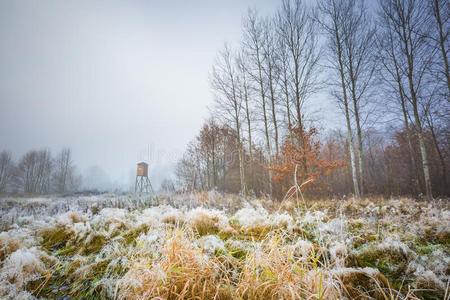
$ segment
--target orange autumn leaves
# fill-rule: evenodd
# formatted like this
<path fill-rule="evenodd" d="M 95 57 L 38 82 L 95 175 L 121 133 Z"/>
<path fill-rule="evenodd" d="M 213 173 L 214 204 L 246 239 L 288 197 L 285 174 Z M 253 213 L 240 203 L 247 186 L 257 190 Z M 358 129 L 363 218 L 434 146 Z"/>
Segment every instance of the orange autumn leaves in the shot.
<path fill-rule="evenodd" d="M 346 165 L 343 160 L 331 160 L 324 157 L 321 152 L 322 147 L 317 136 L 317 129 L 313 127 L 305 131 L 303 128 L 293 127 L 290 131 L 282 147 L 281 155 L 275 159 L 269 169 L 273 171 L 273 181 L 278 183 L 287 182 L 292 182 L 296 180 L 298 185 L 304 185 L 307 189 L 312 187 L 320 189 L 325 187 L 321 187 L 320 178 L 329 174 L 335 170 Z"/>

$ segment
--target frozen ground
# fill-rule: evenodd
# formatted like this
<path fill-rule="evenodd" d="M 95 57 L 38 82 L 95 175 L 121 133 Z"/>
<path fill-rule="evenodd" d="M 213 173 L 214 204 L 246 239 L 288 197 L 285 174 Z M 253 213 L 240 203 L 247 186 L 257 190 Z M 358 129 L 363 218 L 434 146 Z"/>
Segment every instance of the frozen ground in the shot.
<path fill-rule="evenodd" d="M 408 199 L 330 200 L 301 203 L 287 202 L 280 204 L 269 200 L 244 198 L 211 192 L 158 198 L 106 195 L 70 198 L 0 198 L 0 299 L 274 299 L 445 299 L 449 297 L 450 253 L 450 206 L 447 201 L 419 202 Z"/>

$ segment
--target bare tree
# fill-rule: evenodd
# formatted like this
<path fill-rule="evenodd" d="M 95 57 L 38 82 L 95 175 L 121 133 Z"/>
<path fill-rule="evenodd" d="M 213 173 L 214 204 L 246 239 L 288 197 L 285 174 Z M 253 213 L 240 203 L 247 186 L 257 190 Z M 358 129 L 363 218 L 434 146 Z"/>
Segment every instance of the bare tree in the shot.
<path fill-rule="evenodd" d="M 329 1 L 322 1 L 320 4 L 320 9 L 322 13 L 323 20 L 322 25 L 328 38 L 328 49 L 330 53 L 329 64 L 330 68 L 336 71 L 340 87 L 340 92 L 336 92 L 335 95 L 345 115 L 347 131 L 347 139 L 350 156 L 350 161 L 354 192 L 356 198 L 360 198 L 360 194 L 356 166 L 353 135 L 353 130 L 351 125 L 350 106 L 351 99 L 348 94 L 349 88 L 346 74 L 345 47 L 345 29 L 348 25 L 348 17 L 353 8 L 354 1 L 340 0 L 333 0 Z"/>
<path fill-rule="evenodd" d="M 59 193 L 64 193 L 70 191 L 74 189 L 76 184 L 75 167 L 72 160 L 72 153 L 70 148 L 63 148 L 56 157 L 54 161 L 54 170 L 53 174 L 54 190 Z"/>
<path fill-rule="evenodd" d="M 263 36 L 264 40 L 263 47 L 263 52 L 265 67 L 263 68 L 268 88 L 271 110 L 274 133 L 275 152 L 277 158 L 279 155 L 279 129 L 277 117 L 277 107 L 278 103 L 276 95 L 277 93 L 276 88 L 278 85 L 279 78 L 278 61 L 278 52 L 275 33 L 277 33 L 273 29 L 274 25 L 271 19 L 267 18 L 263 22 Z"/>
<path fill-rule="evenodd" d="M 238 149 L 238 156 L 240 175 L 241 192 L 246 194 L 246 188 L 244 164 L 244 158 L 241 135 L 242 117 L 242 98 L 239 97 L 238 92 L 239 79 L 237 73 L 235 62 L 236 62 L 229 47 L 226 45 L 219 55 L 215 65 L 213 67 L 211 84 L 216 94 L 215 100 L 216 108 L 216 112 L 223 118 L 229 121 L 233 126 L 236 132 L 236 142 Z"/>
<path fill-rule="evenodd" d="M 171 194 L 176 192 L 175 184 L 174 184 L 173 180 L 169 178 L 165 178 L 162 182 L 161 184 L 160 191 L 164 192 L 165 193 Z"/>
<path fill-rule="evenodd" d="M 407 80 L 407 98 L 411 104 L 414 120 L 419 141 L 426 195 L 427 199 L 432 200 L 432 192 L 429 163 L 424 134 L 424 127 L 422 123 L 422 112 L 420 111 L 421 103 L 425 97 L 423 89 L 424 79 L 430 67 L 433 53 L 430 48 L 427 42 L 427 36 L 429 36 L 430 20 L 426 5 L 423 1 L 415 0 L 380 0 L 380 12 L 381 24 L 386 27 L 390 27 L 394 34 L 393 39 L 395 46 L 399 51 L 399 55 L 403 58 L 406 64 L 401 66 Z"/>
<path fill-rule="evenodd" d="M 6 151 L 2 151 L 1 153 L 0 151 L 0 194 L 6 192 L 7 189 L 13 177 L 13 173 L 14 165 L 12 158 L 11 153 Z"/>
<path fill-rule="evenodd" d="M 287 52 L 289 76 L 288 76 L 293 92 L 292 102 L 296 113 L 296 126 L 300 128 L 302 138 L 305 127 L 303 118 L 304 116 L 303 106 L 310 96 L 317 91 L 320 86 L 320 80 L 318 79 L 319 69 L 319 60 L 321 55 L 321 51 L 318 42 L 317 27 L 312 16 L 313 12 L 305 3 L 300 0 L 283 0 L 282 5 L 276 16 L 277 30 L 280 40 Z M 304 173 L 307 174 L 306 166 L 306 162 L 303 162 Z"/>
<path fill-rule="evenodd" d="M 410 181 L 413 182 L 416 193 L 420 193 L 420 178 L 417 169 L 417 163 L 415 157 L 412 141 L 412 129 L 410 122 L 410 117 L 409 106 L 406 92 L 405 91 L 405 83 L 406 79 L 401 66 L 405 64 L 402 56 L 398 53 L 394 37 L 395 33 L 391 27 L 385 27 L 381 26 L 377 33 L 377 49 L 379 54 L 377 58 L 380 62 L 382 66 L 380 73 L 380 77 L 388 91 L 393 91 L 393 97 L 388 98 L 396 100 L 394 107 L 395 110 L 398 106 L 401 111 L 401 116 L 405 130 L 409 153 L 409 169 Z M 389 105 L 393 101 L 388 101 L 387 105 Z"/>
<path fill-rule="evenodd" d="M 284 96 L 284 102 L 287 127 L 288 133 L 292 127 L 291 99 L 292 89 L 290 85 L 289 74 L 290 74 L 289 53 L 286 45 L 281 38 L 278 38 L 279 48 L 278 46 L 279 58 L 280 78 L 281 76 L 280 82 L 283 98 Z"/>
<path fill-rule="evenodd" d="M 237 63 L 237 68 L 239 72 L 240 86 L 239 90 L 240 92 L 240 96 L 244 102 L 245 115 L 245 119 L 247 127 L 248 141 L 248 152 L 250 156 L 250 161 L 253 161 L 252 128 L 251 124 L 253 119 L 252 115 L 250 111 L 250 85 L 249 81 L 247 77 L 247 72 L 248 68 L 245 61 L 245 54 L 241 52 L 238 56 L 236 63 Z"/>
<path fill-rule="evenodd" d="M 44 194 L 50 192 L 50 184 L 52 168 L 52 160 L 49 150 L 31 150 L 23 156 L 18 165 L 17 182 L 19 186 L 25 193 L 36 194 Z"/>
<path fill-rule="evenodd" d="M 247 67 L 248 73 L 255 85 L 256 90 L 260 97 L 257 102 L 258 107 L 261 111 L 263 121 L 265 141 L 265 145 L 270 165 L 272 153 L 271 148 L 269 128 L 269 120 L 267 104 L 267 84 L 264 77 L 264 45 L 265 40 L 264 37 L 264 29 L 262 21 L 256 12 L 250 10 L 244 22 L 243 41 L 242 46 L 248 62 Z M 269 170 L 269 194 L 272 195 L 272 172 Z"/>
<path fill-rule="evenodd" d="M 363 109 L 367 104 L 370 91 L 373 86 L 373 76 L 375 72 L 376 60 L 374 59 L 373 52 L 375 44 L 375 29 L 372 24 L 363 1 L 353 1 L 348 3 L 350 9 L 346 12 L 346 24 L 342 29 L 343 43 L 344 65 L 347 84 L 349 88 L 352 105 L 353 114 L 356 125 L 356 132 L 358 149 L 359 186 L 361 195 L 364 195 L 364 160 L 363 137 L 363 132 L 362 128 L 365 117 L 363 115 Z"/>
<path fill-rule="evenodd" d="M 442 63 L 442 67 L 439 68 L 447 84 L 447 93 L 446 97 L 448 102 L 450 102 L 450 69 L 449 65 L 448 54 L 450 50 L 449 33 L 450 35 L 450 6 L 447 1 L 439 0 L 430 0 L 429 3 L 436 28 L 437 34 L 430 34 L 431 39 L 435 41 L 435 45 L 438 49 L 440 53 Z"/>
<path fill-rule="evenodd" d="M 430 131 L 432 140 L 435 148 L 437 152 L 440 164 L 442 174 L 441 175 L 442 181 L 444 186 L 447 185 L 447 171 L 446 164 L 443 152 L 441 149 L 437 135 L 436 130 L 436 124 L 435 118 L 434 120 L 436 114 L 434 113 L 429 109 L 427 109 L 425 115 L 425 121 Z"/>
<path fill-rule="evenodd" d="M 198 167 L 196 156 L 198 152 L 193 142 L 189 143 L 185 152 L 182 158 L 178 161 L 175 173 L 178 181 L 178 184 L 182 186 L 185 191 L 190 191 L 202 189 L 201 184 L 201 174 Z"/>
<path fill-rule="evenodd" d="M 235 159 L 235 154 L 237 149 L 235 129 L 230 128 L 228 124 L 218 125 L 214 119 L 210 119 L 203 125 L 199 134 L 193 141 L 189 143 L 188 147 L 182 158 L 177 164 L 176 171 L 176 176 L 184 191 L 217 189 L 229 192 L 240 192 L 240 168 L 239 164 Z"/>

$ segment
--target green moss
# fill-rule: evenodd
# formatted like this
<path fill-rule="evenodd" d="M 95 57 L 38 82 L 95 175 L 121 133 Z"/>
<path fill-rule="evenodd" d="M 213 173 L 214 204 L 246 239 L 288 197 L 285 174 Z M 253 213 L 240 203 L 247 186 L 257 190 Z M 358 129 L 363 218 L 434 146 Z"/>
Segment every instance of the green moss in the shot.
<path fill-rule="evenodd" d="M 249 252 L 245 249 L 234 244 L 230 243 L 226 243 L 226 245 L 225 246 L 228 252 L 228 254 L 235 258 L 240 260 L 245 259 L 248 253 Z"/>
<path fill-rule="evenodd" d="M 36 280 L 27 283 L 25 289 L 33 295 L 37 297 L 42 297 L 45 299 L 56 299 L 58 295 L 59 287 L 63 286 L 66 279 L 62 273 L 62 264 L 53 264 L 55 263 L 43 260 L 44 263 L 48 269 L 52 269 L 52 271 L 44 274 Z"/>
<path fill-rule="evenodd" d="M 41 232 L 42 241 L 41 245 L 47 250 L 54 251 L 65 247 L 70 240 L 74 237 L 74 233 L 70 230 L 63 227 L 53 228 L 47 229 Z"/>
<path fill-rule="evenodd" d="M 53 274 L 49 274 L 40 278 L 37 280 L 28 283 L 25 289 L 33 295 L 37 297 L 42 297 L 45 299 L 56 299 L 63 295 L 59 291 L 59 287 L 63 287 L 65 279 L 59 272 L 54 272 Z"/>
<path fill-rule="evenodd" d="M 343 289 L 344 294 L 350 299 L 378 299 L 382 300 L 386 299 L 386 295 L 384 290 L 389 289 L 390 286 L 389 281 L 386 277 L 381 274 L 377 274 L 376 276 L 370 276 L 363 272 L 355 270 L 354 272 L 348 272 L 339 276 Z"/>
<path fill-rule="evenodd" d="M 353 243 L 353 247 L 356 249 L 362 248 L 371 242 L 377 241 L 379 237 L 379 235 L 372 231 L 368 231 L 363 233 L 359 236 L 355 237 L 355 239 Z"/>
<path fill-rule="evenodd" d="M 354 261 L 358 267 L 369 267 L 378 269 L 382 273 L 398 288 L 402 286 L 406 277 L 406 270 L 410 260 L 406 254 L 399 249 L 379 249 L 372 245 L 360 250 L 354 257 Z"/>
<path fill-rule="evenodd" d="M 60 249 L 55 252 L 54 255 L 59 256 L 71 256 L 75 254 L 79 248 L 77 246 L 71 245 L 72 246 L 67 246 Z"/>
<path fill-rule="evenodd" d="M 267 235 L 268 233 L 273 232 L 276 230 L 281 230 L 281 227 L 280 229 L 276 229 L 268 225 L 263 225 L 255 226 L 247 228 L 243 228 L 236 219 L 231 219 L 230 222 L 231 227 L 235 230 L 236 234 L 233 236 L 235 239 L 244 240 L 260 240 L 264 239 Z"/>
<path fill-rule="evenodd" d="M 233 237 L 234 235 L 235 237 L 235 233 L 234 233 L 231 231 L 219 231 L 217 234 L 218 237 L 223 240 L 227 240 Z"/>
<path fill-rule="evenodd" d="M 53 255 L 58 256 L 71 256 L 75 254 L 88 255 L 98 253 L 102 248 L 107 241 L 107 239 L 104 235 L 98 234 L 93 234 L 89 239 L 79 243 L 74 243 L 70 236 L 66 236 L 59 231 L 57 231 L 48 238 L 44 238 L 43 247 L 50 251 L 55 251 Z"/>
<path fill-rule="evenodd" d="M 264 239 L 267 235 L 267 234 L 271 232 L 272 228 L 269 226 L 257 226 L 248 229 L 244 231 L 244 234 L 249 237 L 253 239 L 260 240 Z"/>
<path fill-rule="evenodd" d="M 236 230 L 239 230 L 241 226 L 240 226 L 239 222 L 235 217 L 231 217 L 229 220 L 229 222 L 230 226 Z"/>
<path fill-rule="evenodd" d="M 305 225 L 301 227 L 297 227 L 293 229 L 293 233 L 298 237 L 299 237 L 304 240 L 308 240 L 314 242 L 318 242 L 316 232 L 317 234 L 317 229 L 315 225 Z"/>
<path fill-rule="evenodd" d="M 108 299 L 107 293 L 101 280 L 106 276 L 113 277 L 121 277 L 127 272 L 128 268 L 127 264 L 120 261 L 111 264 L 110 258 L 89 264 L 83 257 L 82 259 L 76 259 L 63 265 L 58 265 L 47 277 L 43 277 L 31 283 L 27 286 L 27 290 L 31 292 L 37 297 L 45 299 L 59 299 L 69 295 L 71 299 Z"/>
<path fill-rule="evenodd" d="M 114 261 L 114 263 L 112 262 L 108 265 L 107 272 L 108 274 L 120 277 L 124 275 L 129 269 L 128 261 L 126 260 L 121 259 Z"/>
<path fill-rule="evenodd" d="M 348 227 L 349 232 L 353 233 L 358 232 L 362 229 L 364 224 L 363 222 L 358 220 L 358 221 L 349 222 Z"/>
<path fill-rule="evenodd" d="M 444 245 L 447 249 L 450 247 L 450 231 L 443 231 L 445 232 L 440 232 L 436 234 L 435 241 L 440 244 Z"/>
<path fill-rule="evenodd" d="M 218 248 L 214 250 L 214 255 L 218 257 L 220 256 L 224 256 L 228 255 L 228 252 L 224 249 Z"/>
<path fill-rule="evenodd" d="M 99 252 L 107 241 L 106 237 L 103 235 L 99 234 L 95 234 L 89 239 L 89 243 L 87 240 L 85 243 L 80 249 L 78 252 L 83 255 L 86 255 L 95 254 Z"/>
<path fill-rule="evenodd" d="M 72 282 L 70 285 L 70 289 L 69 293 L 71 297 L 78 299 L 105 299 L 102 296 L 102 291 L 98 287 L 98 282 L 102 279 L 109 264 L 111 260 L 110 259 L 107 259 L 92 263 L 89 267 L 89 269 L 81 273 L 74 272 L 70 278 Z"/>
<path fill-rule="evenodd" d="M 129 245 L 135 245 L 136 241 L 137 238 L 142 234 L 146 234 L 150 228 L 150 226 L 146 224 L 143 224 L 135 228 L 130 229 L 127 231 L 122 235 L 124 243 L 124 244 Z"/>
<path fill-rule="evenodd" d="M 195 232 L 200 236 L 215 234 L 219 233 L 219 228 L 217 224 L 219 220 L 218 219 L 217 217 L 203 217 L 205 218 L 200 218 L 194 221 L 191 225 Z"/>
<path fill-rule="evenodd" d="M 440 244 L 446 247 L 447 249 L 450 248 L 450 231 L 442 231 L 438 232 L 436 228 L 431 226 L 429 226 L 424 229 L 424 232 L 422 236 L 418 239 L 418 243 L 423 244 Z"/>
<path fill-rule="evenodd" d="M 436 283 L 425 278 L 417 278 L 416 282 L 414 284 L 416 290 L 415 295 L 425 300 L 437 300 L 444 299 L 445 297 L 445 292 L 440 286 L 436 285 Z"/>
<path fill-rule="evenodd" d="M 277 276 L 271 268 L 267 267 L 263 267 L 259 274 L 259 279 L 263 282 L 265 283 L 276 282 L 278 278 Z"/>
<path fill-rule="evenodd" d="M 417 251 L 423 253 L 424 255 L 428 254 L 432 252 L 432 248 L 439 249 L 439 248 L 448 253 L 450 253 L 450 231 L 437 232 L 434 227 L 427 227 L 422 235 L 417 239 L 413 242 L 416 244 Z"/>
<path fill-rule="evenodd" d="M 426 244 L 420 244 L 416 246 L 416 253 L 419 255 L 428 255 L 432 253 L 432 252 L 441 248 L 439 245 L 436 245 L 428 243 Z"/>

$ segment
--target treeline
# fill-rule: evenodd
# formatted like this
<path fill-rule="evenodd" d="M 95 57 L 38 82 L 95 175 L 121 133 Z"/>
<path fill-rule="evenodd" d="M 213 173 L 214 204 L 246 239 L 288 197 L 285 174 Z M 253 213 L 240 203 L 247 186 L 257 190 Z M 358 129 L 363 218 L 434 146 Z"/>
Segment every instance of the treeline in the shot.
<path fill-rule="evenodd" d="M 299 0 L 284 0 L 274 15 L 262 16 L 250 9 L 243 22 L 241 43 L 234 47 L 224 46 L 212 68 L 210 82 L 215 96 L 211 119 L 207 121 L 178 164 L 176 177 L 185 190 L 202 190 L 215 189 L 232 192 L 263 194 L 281 198 L 294 186 L 315 196 L 353 194 L 356 198 L 366 194 L 404 195 L 423 195 L 430 200 L 433 196 L 450 195 L 448 172 L 450 165 L 450 84 L 448 57 L 449 49 L 450 9 L 446 0 L 379 0 L 375 7 L 368 8 L 363 0 L 323 0 L 311 5 Z M 323 124 L 314 115 L 319 93 L 335 104 L 324 108 L 342 115 L 343 126 L 333 130 L 319 131 Z"/>
<path fill-rule="evenodd" d="M 38 194 L 61 193 L 67 193 L 75 191 L 79 185 L 81 179 L 76 173 L 75 166 L 72 159 L 72 153 L 70 148 L 64 148 L 53 157 L 50 151 L 46 149 L 40 150 L 31 150 L 26 153 L 15 163 L 10 152 L 4 151 L 0 152 L 0 194 L 9 193 Z"/>

